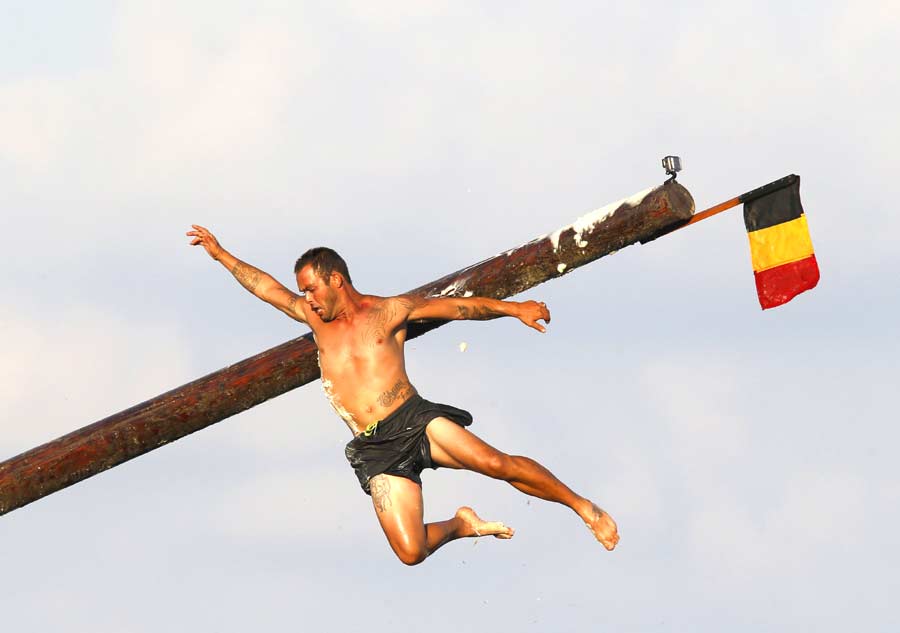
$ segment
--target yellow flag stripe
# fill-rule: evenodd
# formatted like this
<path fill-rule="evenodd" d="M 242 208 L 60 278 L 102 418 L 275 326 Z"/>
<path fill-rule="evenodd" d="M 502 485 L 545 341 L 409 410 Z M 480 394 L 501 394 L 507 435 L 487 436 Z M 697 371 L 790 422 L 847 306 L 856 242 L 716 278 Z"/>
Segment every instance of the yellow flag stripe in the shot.
<path fill-rule="evenodd" d="M 796 219 L 763 229 L 748 233 L 750 245 L 752 265 L 755 272 L 761 272 L 785 264 L 801 260 L 813 254 L 813 249 L 805 215 L 802 215 Z"/>

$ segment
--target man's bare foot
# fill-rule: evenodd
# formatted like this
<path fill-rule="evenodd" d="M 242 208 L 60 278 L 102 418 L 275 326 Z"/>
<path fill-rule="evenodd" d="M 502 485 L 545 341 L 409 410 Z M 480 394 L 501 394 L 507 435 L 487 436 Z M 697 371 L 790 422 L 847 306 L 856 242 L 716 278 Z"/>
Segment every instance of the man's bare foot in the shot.
<path fill-rule="evenodd" d="M 586 515 L 582 515 L 586 525 L 591 531 L 595 537 L 606 549 L 610 551 L 614 549 L 619 541 L 619 537 L 616 524 L 610 515 L 594 504 L 590 502 L 590 509 Z"/>
<path fill-rule="evenodd" d="M 508 539 L 512 538 L 514 534 L 514 530 L 500 522 L 487 522 L 478 517 L 472 508 L 466 507 L 461 507 L 456 512 L 455 517 L 463 522 L 466 528 L 463 536 L 467 536 L 471 537 L 492 535 L 496 538 L 501 539 Z"/>

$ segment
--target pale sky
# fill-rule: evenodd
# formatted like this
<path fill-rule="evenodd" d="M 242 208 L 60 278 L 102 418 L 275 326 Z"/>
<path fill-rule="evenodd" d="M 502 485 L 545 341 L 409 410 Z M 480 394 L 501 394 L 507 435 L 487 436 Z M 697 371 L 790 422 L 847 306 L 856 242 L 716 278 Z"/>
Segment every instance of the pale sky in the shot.
<path fill-rule="evenodd" d="M 207 225 L 234 254 L 291 284 L 293 262 L 306 248 L 325 243 L 344 253 L 358 289 L 380 295 L 402 292 L 563 226 L 585 212 L 664 181 L 660 157 L 678 153 L 686 168 L 679 178 L 701 209 L 796 172 L 821 272 L 820 286 L 776 310 L 759 310 L 740 208 L 645 246 L 631 247 L 526 293 L 549 304 L 554 320 L 543 337 L 512 320 L 453 324 L 408 344 L 408 370 L 423 396 L 471 410 L 472 431 L 505 451 L 533 456 L 617 518 L 623 540 L 613 554 L 601 549 L 574 514 L 478 476 L 444 470 L 423 474 L 427 520 L 443 520 L 463 503 L 518 530 L 511 542 L 485 539 L 454 542 L 414 569 L 395 560 L 342 452 L 350 435 L 314 383 L 0 518 L 0 614 L 8 630 L 100 633 L 295 630 L 451 632 L 464 628 L 525 631 L 897 631 L 900 501 L 895 394 L 900 352 L 894 181 L 900 167 L 900 92 L 894 61 L 900 54 L 900 4 L 893 2 L 491 2 L 114 2 L 46 3 L 0 0 L 0 245 L 6 256 L 0 307 L 0 459 L 4 459 L 308 331 L 251 296 L 183 235 L 192 222 Z"/>

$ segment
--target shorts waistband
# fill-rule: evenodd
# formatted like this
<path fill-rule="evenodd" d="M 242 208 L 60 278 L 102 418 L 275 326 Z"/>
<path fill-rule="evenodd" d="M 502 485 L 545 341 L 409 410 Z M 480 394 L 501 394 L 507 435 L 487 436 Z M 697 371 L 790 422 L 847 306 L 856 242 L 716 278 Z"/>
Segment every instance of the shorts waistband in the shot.
<path fill-rule="evenodd" d="M 402 415 L 405 410 L 410 407 L 416 402 L 424 400 L 417 392 L 416 392 L 405 401 L 396 409 L 386 417 L 367 426 L 365 430 L 359 433 L 356 437 L 370 437 L 376 434 L 379 426 L 383 424 L 388 423 L 400 415 Z"/>

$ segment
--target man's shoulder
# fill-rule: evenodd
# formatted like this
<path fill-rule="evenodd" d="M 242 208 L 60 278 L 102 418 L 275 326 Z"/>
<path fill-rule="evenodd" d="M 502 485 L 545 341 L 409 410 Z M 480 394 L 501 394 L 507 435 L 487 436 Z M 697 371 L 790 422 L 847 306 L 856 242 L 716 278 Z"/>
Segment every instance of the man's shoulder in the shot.
<path fill-rule="evenodd" d="M 375 295 L 362 295 L 361 302 L 362 306 L 367 309 L 377 309 L 382 308 L 395 297 L 386 297 Z"/>
<path fill-rule="evenodd" d="M 390 318 L 401 310 L 400 304 L 398 302 L 398 297 L 394 296 L 385 297 L 376 295 L 363 295 L 361 302 L 361 306 L 364 312 L 369 314 L 370 318 L 377 315 L 383 318 L 385 317 Z"/>
<path fill-rule="evenodd" d="M 366 310 L 369 314 L 369 318 L 376 318 L 386 323 L 392 323 L 399 324 L 407 321 L 414 310 L 422 305 L 424 301 L 421 297 L 406 295 L 397 295 L 385 297 L 367 294 L 364 298 Z"/>
<path fill-rule="evenodd" d="M 388 296 L 366 295 L 362 297 L 364 307 L 371 309 L 381 309 L 389 307 L 399 307 L 411 309 L 425 302 L 424 298 L 414 295 L 403 294 L 399 295 Z"/>
<path fill-rule="evenodd" d="M 412 294 L 402 294 L 391 298 L 397 301 L 400 305 L 409 310 L 412 310 L 425 304 L 428 300 L 424 297 Z"/>

